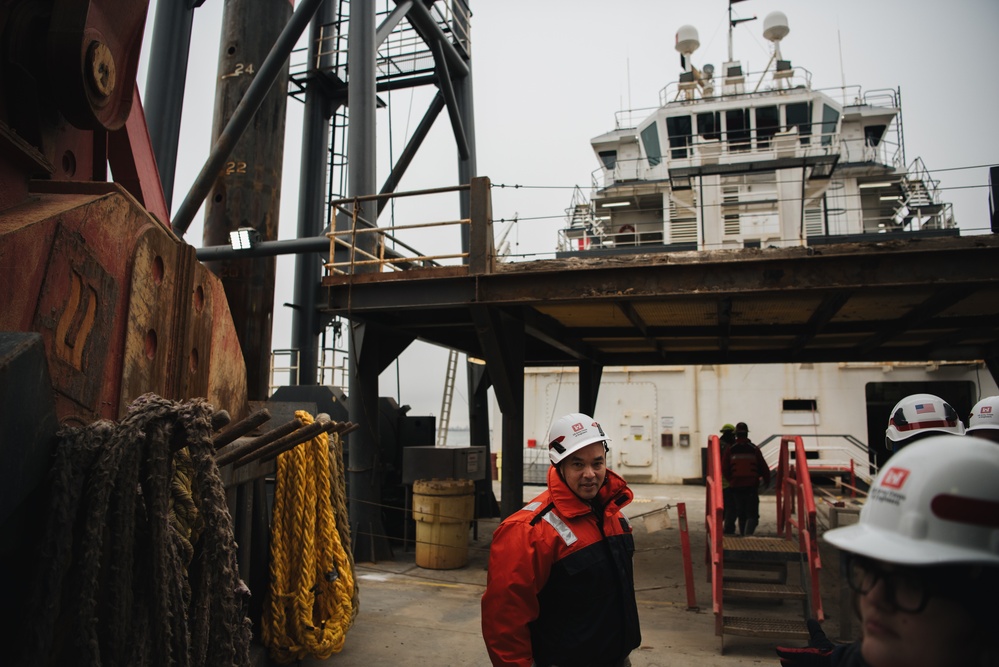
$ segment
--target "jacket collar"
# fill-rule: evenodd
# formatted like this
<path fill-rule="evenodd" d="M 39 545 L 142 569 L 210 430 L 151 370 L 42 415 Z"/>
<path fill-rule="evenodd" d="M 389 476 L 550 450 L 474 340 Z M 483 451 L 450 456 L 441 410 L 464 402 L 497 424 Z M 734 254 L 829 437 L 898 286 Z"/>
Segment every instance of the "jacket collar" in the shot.
<path fill-rule="evenodd" d="M 602 507 L 604 514 L 613 514 L 631 502 L 634 496 L 626 481 L 619 475 L 611 470 L 607 470 L 604 482 L 592 504 L 581 499 L 571 490 L 559 474 L 557 468 L 553 465 L 549 467 L 547 481 L 552 500 L 560 516 L 564 518 L 577 517 L 593 511 L 595 507 Z"/>

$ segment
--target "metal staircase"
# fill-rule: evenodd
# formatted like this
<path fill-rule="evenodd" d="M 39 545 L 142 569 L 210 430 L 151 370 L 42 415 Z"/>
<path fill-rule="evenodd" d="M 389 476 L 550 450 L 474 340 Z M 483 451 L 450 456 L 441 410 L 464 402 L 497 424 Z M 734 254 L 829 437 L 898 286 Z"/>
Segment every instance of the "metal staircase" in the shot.
<path fill-rule="evenodd" d="M 798 641 L 807 641 L 809 637 L 806 620 L 810 618 L 822 621 L 824 617 L 819 588 L 820 563 L 816 532 L 816 513 L 804 448 L 798 436 L 782 438 L 780 459 L 777 468 L 777 535 L 743 537 L 723 535 L 723 506 L 720 446 L 714 435 L 709 442 L 707 492 L 708 563 L 716 631 L 724 654 L 726 635 Z M 782 606 L 787 600 L 801 604 L 792 608 Z"/>
<path fill-rule="evenodd" d="M 945 229 L 955 226 L 950 204 L 941 203 L 939 180 L 932 177 L 921 158 L 916 158 L 900 182 L 903 194 L 900 209 L 902 227 L 914 225 L 919 229 Z"/>

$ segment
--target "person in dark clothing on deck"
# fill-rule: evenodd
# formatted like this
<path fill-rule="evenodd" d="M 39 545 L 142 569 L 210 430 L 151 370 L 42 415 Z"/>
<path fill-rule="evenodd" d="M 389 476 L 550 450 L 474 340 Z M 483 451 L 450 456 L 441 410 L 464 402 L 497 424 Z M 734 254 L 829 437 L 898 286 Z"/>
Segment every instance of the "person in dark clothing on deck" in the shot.
<path fill-rule="evenodd" d="M 724 534 L 735 535 L 736 527 L 736 518 L 737 520 L 735 501 L 729 485 L 728 481 L 723 478 L 722 482 L 723 498 Z M 736 437 L 734 424 L 726 423 L 721 429 L 719 439 L 721 456 L 722 454 L 723 458 L 725 454 L 735 442 Z"/>
<path fill-rule="evenodd" d="M 735 505 L 739 534 L 745 536 L 753 535 L 759 521 L 759 494 L 761 481 L 764 488 L 769 486 L 771 478 L 770 470 L 759 449 L 748 437 L 748 425 L 744 422 L 739 422 L 736 426 L 736 439 L 734 444 L 729 447 L 722 460 L 722 472 L 724 479 L 728 482 Z"/>

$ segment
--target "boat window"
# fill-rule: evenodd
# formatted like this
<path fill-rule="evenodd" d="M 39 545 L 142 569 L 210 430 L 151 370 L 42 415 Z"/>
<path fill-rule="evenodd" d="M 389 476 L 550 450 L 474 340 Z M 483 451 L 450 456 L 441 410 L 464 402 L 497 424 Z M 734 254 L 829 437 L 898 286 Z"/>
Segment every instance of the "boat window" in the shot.
<path fill-rule="evenodd" d="M 865 145 L 873 147 L 877 147 L 881 141 L 884 135 L 886 129 L 886 125 L 873 125 L 869 126 L 865 126 L 864 129 Z"/>
<path fill-rule="evenodd" d="M 662 156 L 657 128 L 656 124 L 652 123 L 640 132 L 641 139 L 644 146 L 649 166 L 654 167 L 660 164 Z"/>
<path fill-rule="evenodd" d="M 802 145 L 809 145 L 812 125 L 811 120 L 811 102 L 800 102 L 786 105 L 786 125 L 788 132 L 796 127 L 798 128 L 799 140 Z"/>
<path fill-rule="evenodd" d="M 833 137 L 836 133 L 839 117 L 839 111 L 827 105 L 823 105 L 822 116 L 822 129 L 821 144 L 825 146 L 831 145 Z"/>
<path fill-rule="evenodd" d="M 692 127 L 691 116 L 684 116 L 670 117 L 666 118 L 667 131 L 671 150 L 670 156 L 675 159 L 680 158 L 686 158 L 688 154 L 687 147 L 691 143 L 692 131 Z"/>
<path fill-rule="evenodd" d="M 750 149 L 750 118 L 748 109 L 732 109 L 725 112 L 727 139 L 730 151 L 745 151 Z"/>
<path fill-rule="evenodd" d="M 598 154 L 601 161 L 606 169 L 612 170 L 616 167 L 617 154 L 617 150 L 610 150 L 608 151 L 600 151 Z"/>
<path fill-rule="evenodd" d="M 721 128 L 719 112 L 697 113 L 697 133 L 705 140 L 721 140 Z"/>
<path fill-rule="evenodd" d="M 769 148 L 772 137 L 780 130 L 779 114 L 779 110 L 777 106 L 768 106 L 755 108 L 755 122 L 757 142 L 757 148 L 762 150 Z"/>

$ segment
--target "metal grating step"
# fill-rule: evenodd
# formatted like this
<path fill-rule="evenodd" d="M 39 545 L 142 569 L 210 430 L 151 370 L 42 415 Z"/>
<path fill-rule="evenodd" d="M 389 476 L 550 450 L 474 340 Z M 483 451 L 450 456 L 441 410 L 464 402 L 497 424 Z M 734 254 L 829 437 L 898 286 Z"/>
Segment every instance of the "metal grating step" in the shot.
<path fill-rule="evenodd" d="M 777 562 L 755 561 L 742 561 L 730 559 L 724 563 L 723 583 L 738 583 L 782 584 L 786 583 L 788 575 L 788 562 L 783 560 Z"/>
<path fill-rule="evenodd" d="M 723 594 L 726 598 L 730 596 L 741 598 L 766 599 L 771 600 L 794 599 L 807 599 L 806 591 L 800 586 L 796 585 L 761 582 L 730 582 L 726 581 L 723 587 Z"/>
<path fill-rule="evenodd" d="M 751 561 L 782 562 L 800 560 L 801 554 L 797 543 L 793 541 L 774 537 L 748 537 L 724 536 L 723 543 L 724 558 L 726 565 L 732 561 Z"/>
<path fill-rule="evenodd" d="M 809 640 L 809 633 L 805 621 L 779 618 L 753 617 L 734 617 L 724 616 L 723 621 L 723 634 L 764 638 Z"/>

